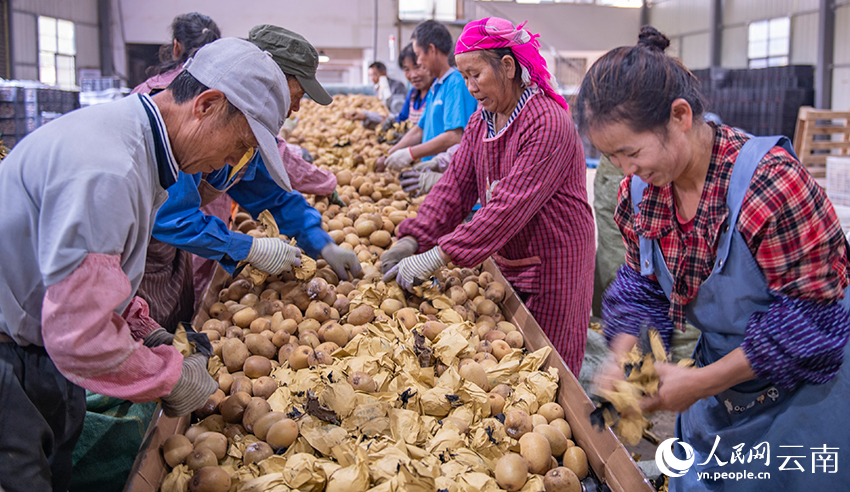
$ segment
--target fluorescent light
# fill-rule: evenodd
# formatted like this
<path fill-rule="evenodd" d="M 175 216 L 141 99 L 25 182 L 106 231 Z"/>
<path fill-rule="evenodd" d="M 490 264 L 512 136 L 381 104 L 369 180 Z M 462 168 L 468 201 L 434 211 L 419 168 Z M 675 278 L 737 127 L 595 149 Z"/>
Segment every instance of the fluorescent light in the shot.
<path fill-rule="evenodd" d="M 330 57 L 323 54 L 320 54 L 318 58 L 319 63 L 326 63 L 330 61 Z"/>

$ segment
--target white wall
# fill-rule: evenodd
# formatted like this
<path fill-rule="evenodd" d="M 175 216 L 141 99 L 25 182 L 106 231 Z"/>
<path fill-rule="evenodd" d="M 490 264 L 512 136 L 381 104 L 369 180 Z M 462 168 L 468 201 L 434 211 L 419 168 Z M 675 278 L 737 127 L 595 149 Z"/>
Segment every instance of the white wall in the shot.
<path fill-rule="evenodd" d="M 12 78 L 38 80 L 38 62 L 37 17 L 43 15 L 73 21 L 76 29 L 76 69 L 100 69 L 100 54 L 98 34 L 99 30 L 98 25 L 97 0 L 12 0 L 11 5 L 11 40 L 13 57 Z"/>
<path fill-rule="evenodd" d="M 285 0 L 242 0 L 237 5 L 231 0 L 156 0 L 142 1 L 120 0 L 125 42 L 157 44 L 167 42 L 170 38 L 169 26 L 174 17 L 182 13 L 197 11 L 209 16 L 219 25 L 223 36 L 245 37 L 253 26 L 266 23 L 278 25 L 300 33 L 317 48 L 350 48 L 371 49 L 373 45 L 374 0 L 311 0 L 307 1 Z M 396 0 L 378 0 L 378 32 L 377 59 L 389 64 L 389 35 L 399 35 L 395 23 L 398 5 Z M 362 81 L 349 81 L 356 84 Z"/>

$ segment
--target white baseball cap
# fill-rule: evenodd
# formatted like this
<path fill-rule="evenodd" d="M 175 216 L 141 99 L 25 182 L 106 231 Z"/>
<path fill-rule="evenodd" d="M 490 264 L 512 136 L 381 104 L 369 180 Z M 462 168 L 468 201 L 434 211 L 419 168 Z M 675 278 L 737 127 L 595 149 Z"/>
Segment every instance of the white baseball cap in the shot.
<path fill-rule="evenodd" d="M 184 69 L 208 88 L 220 90 L 230 102 L 245 116 L 258 143 L 260 154 L 271 176 L 278 185 L 288 192 L 292 191 L 291 184 L 280 155 L 275 137 L 282 126 L 290 104 L 290 94 L 284 74 L 268 52 L 262 51 L 252 43 L 236 38 L 221 38 L 200 48 L 184 65 Z"/>

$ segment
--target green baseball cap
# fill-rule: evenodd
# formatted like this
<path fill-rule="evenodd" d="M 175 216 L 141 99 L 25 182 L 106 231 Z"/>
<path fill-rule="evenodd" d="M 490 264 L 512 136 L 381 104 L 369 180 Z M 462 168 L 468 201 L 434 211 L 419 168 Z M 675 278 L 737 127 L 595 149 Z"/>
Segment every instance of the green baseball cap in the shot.
<path fill-rule="evenodd" d="M 301 35 L 278 26 L 264 24 L 255 26 L 250 30 L 248 40 L 264 51 L 270 53 L 273 59 L 284 73 L 295 76 L 304 90 L 313 100 L 322 105 L 329 105 L 333 100 L 332 98 L 316 79 L 316 73 L 319 63 L 319 56 L 317 50 Z"/>

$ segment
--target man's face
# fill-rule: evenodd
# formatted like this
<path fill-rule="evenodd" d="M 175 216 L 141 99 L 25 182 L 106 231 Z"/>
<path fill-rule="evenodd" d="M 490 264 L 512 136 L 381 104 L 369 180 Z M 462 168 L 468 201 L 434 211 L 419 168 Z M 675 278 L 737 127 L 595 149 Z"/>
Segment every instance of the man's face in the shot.
<path fill-rule="evenodd" d="M 175 156 L 179 164 L 180 170 L 187 174 L 205 173 L 220 169 L 226 165 L 235 166 L 245 154 L 259 145 L 244 115 L 240 111 L 231 112 L 225 97 L 220 91 L 211 89 L 197 96 L 191 101 L 184 103 L 189 106 L 172 143 Z"/>
<path fill-rule="evenodd" d="M 413 48 L 417 58 L 417 64 L 421 66 L 428 71 L 430 76 L 435 79 L 438 76 L 439 68 L 436 57 L 436 48 L 432 45 L 424 47 L 419 45 L 414 38 L 413 44 Z"/>
<path fill-rule="evenodd" d="M 299 111 L 300 107 L 300 103 L 305 94 L 305 93 L 299 81 L 293 76 L 286 76 L 291 98 L 289 111 L 286 116 L 288 119 L 292 113 Z"/>
<path fill-rule="evenodd" d="M 374 84 L 378 84 L 381 75 L 376 68 L 372 67 L 371 66 L 368 70 L 369 77 L 372 83 Z"/>

